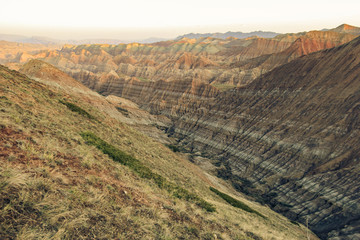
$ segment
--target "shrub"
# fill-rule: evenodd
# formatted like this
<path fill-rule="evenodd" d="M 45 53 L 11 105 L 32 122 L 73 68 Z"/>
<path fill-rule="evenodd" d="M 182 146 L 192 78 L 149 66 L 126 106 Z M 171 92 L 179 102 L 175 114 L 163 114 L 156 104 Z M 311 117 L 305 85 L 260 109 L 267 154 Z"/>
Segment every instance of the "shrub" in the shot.
<path fill-rule="evenodd" d="M 165 145 L 174 152 L 179 152 L 180 150 L 177 146 L 169 144 Z"/>
<path fill-rule="evenodd" d="M 216 189 L 212 187 L 210 187 L 210 190 L 215 193 L 222 198 L 231 205 L 237 208 L 239 208 L 245 211 L 252 213 L 254 213 L 264 218 L 267 218 L 261 214 L 244 203 L 224 193 L 223 193 Z"/>
<path fill-rule="evenodd" d="M 295 225 L 300 226 L 298 222 L 291 220 L 290 222 Z"/>
<path fill-rule="evenodd" d="M 216 210 L 214 206 L 202 199 L 198 196 L 179 186 L 173 183 L 168 181 L 167 179 L 160 175 L 151 171 L 148 167 L 144 166 L 139 160 L 129 155 L 110 144 L 98 137 L 94 133 L 88 132 L 82 132 L 80 134 L 86 142 L 87 144 L 92 145 L 96 147 L 115 161 L 127 166 L 131 169 L 142 178 L 152 180 L 156 183 L 159 188 L 164 189 L 171 193 L 174 197 L 192 202 L 209 212 L 213 212 Z"/>

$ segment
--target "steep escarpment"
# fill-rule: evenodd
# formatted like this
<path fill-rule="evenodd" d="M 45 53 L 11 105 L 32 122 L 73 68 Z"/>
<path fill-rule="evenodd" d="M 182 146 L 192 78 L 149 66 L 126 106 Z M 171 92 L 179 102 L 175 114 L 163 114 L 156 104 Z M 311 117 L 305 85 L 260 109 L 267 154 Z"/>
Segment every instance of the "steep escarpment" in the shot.
<path fill-rule="evenodd" d="M 260 73 L 265 73 L 273 69 L 278 66 L 285 64 L 295 59 L 308 54 L 325 49 L 327 49 L 344 44 L 354 39 L 356 35 L 338 32 L 328 31 L 312 31 L 303 33 L 295 34 L 286 34 L 275 37 L 284 41 L 291 41 L 291 45 L 287 48 L 280 52 L 271 54 L 268 54 L 242 61 L 233 64 L 233 66 L 237 66 L 240 68 L 248 71 L 257 69 L 261 70 Z"/>
<path fill-rule="evenodd" d="M 105 95 L 117 95 L 131 100 L 137 103 L 145 109 L 152 113 L 161 114 L 172 118 L 180 116 L 187 112 L 192 112 L 193 109 L 201 109 L 204 101 L 209 101 L 214 100 L 214 97 L 220 92 L 216 88 L 204 83 L 200 81 L 189 80 L 166 82 L 167 81 L 146 82 L 140 81 L 136 79 L 132 79 L 128 81 L 120 81 L 113 78 L 113 81 L 109 81 L 96 87 L 97 91 Z"/>
<path fill-rule="evenodd" d="M 195 110 L 190 114 L 185 114 L 175 122 L 171 132 L 180 139 L 179 143 L 191 150 L 211 159 L 216 166 L 218 175 L 231 181 L 236 188 L 257 198 L 267 201 L 275 210 L 296 221 L 305 222 L 308 218 L 310 227 L 324 239 L 353 239 L 359 237 L 360 193 L 358 188 L 360 151 L 359 144 L 360 124 L 359 120 L 360 88 L 360 37 L 347 44 L 300 58 L 273 70 L 257 79 L 246 87 L 220 93 L 214 102 L 203 103 L 201 110 Z"/>

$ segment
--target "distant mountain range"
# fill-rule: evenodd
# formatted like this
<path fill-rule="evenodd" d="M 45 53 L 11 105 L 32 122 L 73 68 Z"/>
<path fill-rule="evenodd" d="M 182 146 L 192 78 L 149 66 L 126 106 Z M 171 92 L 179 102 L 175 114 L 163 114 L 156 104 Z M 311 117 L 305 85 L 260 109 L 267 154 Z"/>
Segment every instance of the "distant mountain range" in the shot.
<path fill-rule="evenodd" d="M 85 44 L 114 44 L 116 45 L 122 43 L 138 42 L 139 43 L 152 43 L 168 40 L 170 39 L 152 37 L 150 38 L 139 40 L 131 40 L 109 39 L 92 39 L 70 40 L 64 40 L 45 37 L 39 36 L 34 36 L 30 37 L 21 35 L 0 34 L 0 40 L 11 42 L 23 43 L 40 44 L 48 46 L 55 45 L 72 44 L 76 45 Z"/>
<path fill-rule="evenodd" d="M 35 36 L 27 37 L 29 36 L 18 35 L 0 34 L 0 40 L 12 42 L 24 43 L 39 44 L 49 46 L 68 44 L 78 45 L 85 44 L 112 44 L 116 45 L 122 43 L 129 43 L 133 42 L 144 43 L 144 44 L 165 41 L 170 39 L 154 37 L 138 40 L 129 40 L 98 38 L 100 39 L 87 39 L 73 40 L 75 39 L 63 40 L 40 36 Z M 247 33 L 239 32 L 235 32 L 229 31 L 224 33 L 190 33 L 178 36 L 174 39 L 175 41 L 179 40 L 183 38 L 195 39 L 211 37 L 212 38 L 225 39 L 231 37 L 242 39 L 255 36 L 262 38 L 273 38 L 282 34 L 278 33 L 269 31 L 256 31 Z M 333 29 L 323 29 L 320 31 L 332 31 L 342 33 L 347 33 L 355 35 L 360 35 L 360 27 L 355 27 L 347 24 L 343 24 Z"/>
<path fill-rule="evenodd" d="M 224 39 L 229 38 L 227 37 L 232 37 L 240 39 L 256 36 L 264 38 L 272 38 L 280 34 L 280 33 L 271 32 L 267 31 L 256 31 L 247 33 L 239 32 L 233 32 L 229 31 L 225 33 L 191 33 L 179 36 L 174 40 L 178 40 L 183 38 L 196 39 L 204 37 L 208 37 Z"/>
<path fill-rule="evenodd" d="M 229 31 L 225 33 L 191 33 L 182 35 L 175 38 L 175 40 L 179 40 L 183 38 L 196 39 L 205 37 L 205 38 L 209 37 L 216 38 L 225 39 L 229 37 L 233 37 L 235 38 L 242 39 L 255 36 L 263 38 L 271 38 L 275 37 L 281 33 L 272 32 L 268 31 L 256 31 L 247 33 L 239 32 L 233 32 Z M 335 28 L 331 29 L 323 29 L 320 31 L 332 31 L 342 33 L 347 33 L 355 35 L 359 35 L 360 33 L 360 28 L 346 24 L 342 24 Z"/>
<path fill-rule="evenodd" d="M 4 34 L 0 34 L 0 40 L 8 41 L 8 42 L 27 43 L 35 44 L 50 45 L 54 45 L 63 44 L 66 43 L 61 41 L 61 40 L 49 38 L 48 37 L 36 36 L 29 37 L 21 35 L 14 35 Z"/>

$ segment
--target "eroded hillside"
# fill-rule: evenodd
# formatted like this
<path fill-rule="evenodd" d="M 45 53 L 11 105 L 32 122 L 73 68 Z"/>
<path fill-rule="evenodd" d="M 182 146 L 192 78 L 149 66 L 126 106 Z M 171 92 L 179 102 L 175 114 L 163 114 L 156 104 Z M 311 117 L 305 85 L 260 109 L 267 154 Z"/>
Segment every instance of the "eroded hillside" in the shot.
<path fill-rule="evenodd" d="M 218 181 L 213 183 L 201 170 L 165 146 L 132 129 L 121 121 L 123 112 L 116 113 L 116 104 L 87 89 L 65 74 L 45 63 L 34 61 L 22 69 L 35 75 L 40 72 L 45 73 L 33 80 L 20 73 L 0 66 L 0 161 L 0 238 L 11 239 L 29 239 L 86 238 L 109 239 L 119 238 L 132 239 L 262 239 L 304 239 L 307 229 L 297 225 L 261 206 L 248 201 L 237 195 L 233 195 L 256 212 L 252 213 L 233 207 L 209 189 L 209 185 L 231 194 L 227 188 Z M 62 76 L 54 79 L 49 76 Z"/>
<path fill-rule="evenodd" d="M 150 44 L 141 44 L 137 43 L 113 45 L 102 44 L 86 45 L 65 45 L 61 50 L 45 51 L 33 55 L 32 58 L 42 59 L 56 66 L 78 80 L 93 88 L 109 82 L 128 82 L 135 79 L 141 82 L 172 81 L 187 80 L 204 82 L 212 85 L 220 90 L 246 85 L 262 74 L 301 56 L 317 51 L 340 45 L 350 41 L 359 34 L 355 26 L 351 32 L 344 27 L 340 27 L 326 31 L 315 31 L 293 34 L 287 34 L 279 35 L 273 38 L 266 38 L 252 37 L 244 39 L 229 38 L 225 39 L 208 38 L 190 39 L 186 38 Z M 17 57 L 22 60 L 22 54 Z M 28 55 L 24 59 L 30 59 Z"/>

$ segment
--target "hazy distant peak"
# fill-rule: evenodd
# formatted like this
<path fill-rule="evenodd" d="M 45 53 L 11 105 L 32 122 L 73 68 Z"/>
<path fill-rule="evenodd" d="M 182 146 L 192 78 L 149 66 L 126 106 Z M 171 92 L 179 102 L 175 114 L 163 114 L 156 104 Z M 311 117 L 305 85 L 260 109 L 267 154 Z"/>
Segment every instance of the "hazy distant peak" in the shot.
<path fill-rule="evenodd" d="M 202 38 L 208 38 L 206 37 L 225 39 L 231 37 L 235 38 L 242 39 L 255 36 L 263 38 L 272 38 L 278 35 L 279 35 L 279 33 L 264 31 L 256 31 L 247 33 L 239 32 L 235 32 L 229 31 L 225 33 L 198 33 L 191 33 L 179 36 L 174 40 L 179 40 L 185 38 L 195 39 Z"/>

